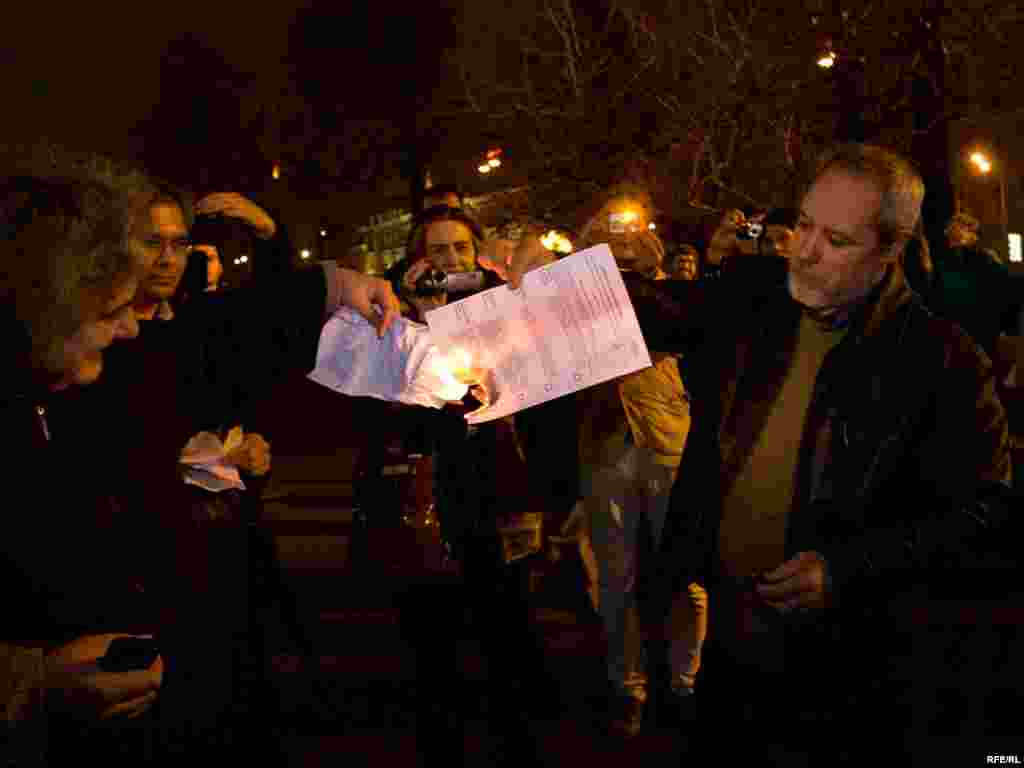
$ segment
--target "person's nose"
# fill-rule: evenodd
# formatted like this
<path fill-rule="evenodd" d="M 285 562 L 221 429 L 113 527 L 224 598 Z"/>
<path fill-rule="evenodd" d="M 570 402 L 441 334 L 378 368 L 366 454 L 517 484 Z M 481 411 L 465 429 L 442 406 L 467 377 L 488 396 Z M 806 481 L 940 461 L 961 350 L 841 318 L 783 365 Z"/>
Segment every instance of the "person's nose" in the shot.
<path fill-rule="evenodd" d="M 816 228 L 799 229 L 793 236 L 790 246 L 791 256 L 804 263 L 816 263 L 820 260 L 822 235 Z"/>

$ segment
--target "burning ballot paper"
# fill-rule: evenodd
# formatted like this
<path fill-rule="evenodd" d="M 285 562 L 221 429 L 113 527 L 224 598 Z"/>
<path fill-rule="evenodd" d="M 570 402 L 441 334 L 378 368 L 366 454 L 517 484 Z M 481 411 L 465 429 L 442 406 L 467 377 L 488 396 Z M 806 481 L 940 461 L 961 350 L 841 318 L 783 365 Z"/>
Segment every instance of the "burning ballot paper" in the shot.
<path fill-rule="evenodd" d="M 470 424 L 489 421 L 650 366 L 651 360 L 621 276 L 608 245 L 599 245 L 527 274 L 519 291 L 502 285 L 426 313 L 428 327 L 402 318 L 392 324 L 382 339 L 368 320 L 346 307 L 335 313 L 322 330 L 315 369 L 308 378 L 324 386 L 349 396 L 367 396 L 389 401 L 438 408 L 472 393 L 484 406 L 466 415 Z"/>
<path fill-rule="evenodd" d="M 450 362 L 454 359 L 469 360 L 475 369 L 492 372 L 495 400 L 489 407 L 467 415 L 469 423 L 483 423 L 650 366 L 651 360 L 634 311 L 610 248 L 604 244 L 583 250 L 525 275 L 519 291 L 503 285 L 427 312 L 426 317 L 434 342 Z"/>
<path fill-rule="evenodd" d="M 434 345 L 428 327 L 403 319 L 395 320 L 382 338 L 378 338 L 376 329 L 363 317 L 351 309 L 341 308 L 329 319 L 321 333 L 315 368 L 308 378 L 326 387 L 350 396 L 367 396 L 383 400 L 441 409 L 447 402 L 461 400 L 469 390 L 468 372 L 474 367 L 470 358 L 462 351 L 453 348 L 445 355 Z"/>

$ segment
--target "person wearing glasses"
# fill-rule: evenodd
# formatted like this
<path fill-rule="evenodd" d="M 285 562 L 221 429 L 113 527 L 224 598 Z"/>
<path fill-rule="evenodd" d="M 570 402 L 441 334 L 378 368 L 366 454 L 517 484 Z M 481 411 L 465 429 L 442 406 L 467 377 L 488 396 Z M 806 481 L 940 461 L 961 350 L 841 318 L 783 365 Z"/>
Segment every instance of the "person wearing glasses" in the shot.
<path fill-rule="evenodd" d="M 254 495 L 270 467 L 270 447 L 256 421 L 271 388 L 289 373 L 312 369 L 325 317 L 343 304 L 374 320 L 382 333 L 397 312 L 397 300 L 386 282 L 327 264 L 319 269 L 301 270 L 230 292 L 200 292 L 181 303 L 176 300 L 189 254 L 192 209 L 175 190 L 163 186 L 134 207 L 127 241 L 140 260 L 139 288 L 133 306 L 140 328 L 138 338 L 121 342 L 106 353 L 106 373 L 99 383 L 80 395 L 79 419 L 101 436 L 90 450 L 104 456 L 124 507 L 140 532 L 132 546 L 147 559 L 145 594 L 162 611 L 158 634 L 161 649 L 170 656 L 167 691 L 147 726 L 156 747 L 174 761 L 191 754 L 219 754 L 244 732 L 247 745 L 274 763 L 274 740 L 251 724 L 275 715 L 273 700 L 250 642 L 260 639 L 251 631 L 247 532 L 241 523 L 250 518 L 253 500 L 243 496 L 229 503 L 229 492 L 207 495 L 185 481 L 197 477 L 179 463 L 184 448 L 198 432 L 222 434 L 232 427 L 243 426 L 245 441 L 224 460 L 245 474 L 240 477 Z M 244 221 L 265 249 L 288 250 L 285 232 L 259 206 L 235 193 L 218 193 L 199 200 L 194 212 Z"/>

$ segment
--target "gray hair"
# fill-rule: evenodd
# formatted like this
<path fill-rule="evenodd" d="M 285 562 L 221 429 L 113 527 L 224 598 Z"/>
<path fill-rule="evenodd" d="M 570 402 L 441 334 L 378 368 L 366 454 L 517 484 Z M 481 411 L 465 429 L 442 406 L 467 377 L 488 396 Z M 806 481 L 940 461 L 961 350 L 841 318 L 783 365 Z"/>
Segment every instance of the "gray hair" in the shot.
<path fill-rule="evenodd" d="M 914 238 L 918 230 L 925 187 L 921 176 L 909 161 L 892 150 L 876 145 L 853 143 L 835 145 L 825 152 L 817 163 L 812 183 L 829 171 L 841 171 L 855 176 L 871 178 L 877 182 L 882 192 L 882 199 L 876 224 L 882 249 L 887 249 L 899 241 Z"/>
<path fill-rule="evenodd" d="M 131 206 L 138 187 L 116 188 L 106 183 L 67 177 L 13 176 L 0 180 L 0 238 L 3 244 L 3 258 L 0 262 L 0 301 L 13 315 L 29 336 L 34 360 L 48 366 L 56 363 L 56 355 L 62 340 L 75 332 L 90 313 L 112 296 L 119 287 L 138 274 L 141 264 L 128 239 Z"/>

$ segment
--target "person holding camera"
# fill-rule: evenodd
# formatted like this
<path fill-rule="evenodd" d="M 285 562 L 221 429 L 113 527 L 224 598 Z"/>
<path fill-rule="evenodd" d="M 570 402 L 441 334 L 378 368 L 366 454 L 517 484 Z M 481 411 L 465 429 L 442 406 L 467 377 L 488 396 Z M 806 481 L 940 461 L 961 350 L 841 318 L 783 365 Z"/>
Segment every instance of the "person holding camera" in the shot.
<path fill-rule="evenodd" d="M 462 689 L 451 681 L 461 679 L 456 637 L 468 608 L 489 669 L 491 693 L 489 709 L 494 764 L 536 765 L 531 725 L 542 715 L 537 706 L 551 703 L 541 643 L 534 631 L 528 603 L 527 564 L 523 561 L 505 563 L 498 529 L 499 517 L 515 510 L 524 497 L 502 494 L 502 456 L 513 454 L 507 423 L 499 421 L 469 426 L 464 414 L 477 404 L 468 396 L 464 404 L 452 404 L 440 411 L 425 411 L 423 425 L 433 456 L 433 495 L 442 538 L 459 577 L 409 589 L 402 607 L 402 629 L 416 652 L 418 700 L 417 736 L 424 765 L 446 765 L 463 753 Z M 457 281 L 463 277 L 476 290 L 499 283 L 511 255 L 527 246 L 506 241 L 485 243 L 480 226 L 462 209 L 439 205 L 425 210 L 415 221 L 408 242 L 406 260 L 390 273 L 398 292 L 417 321 L 465 288 Z"/>

